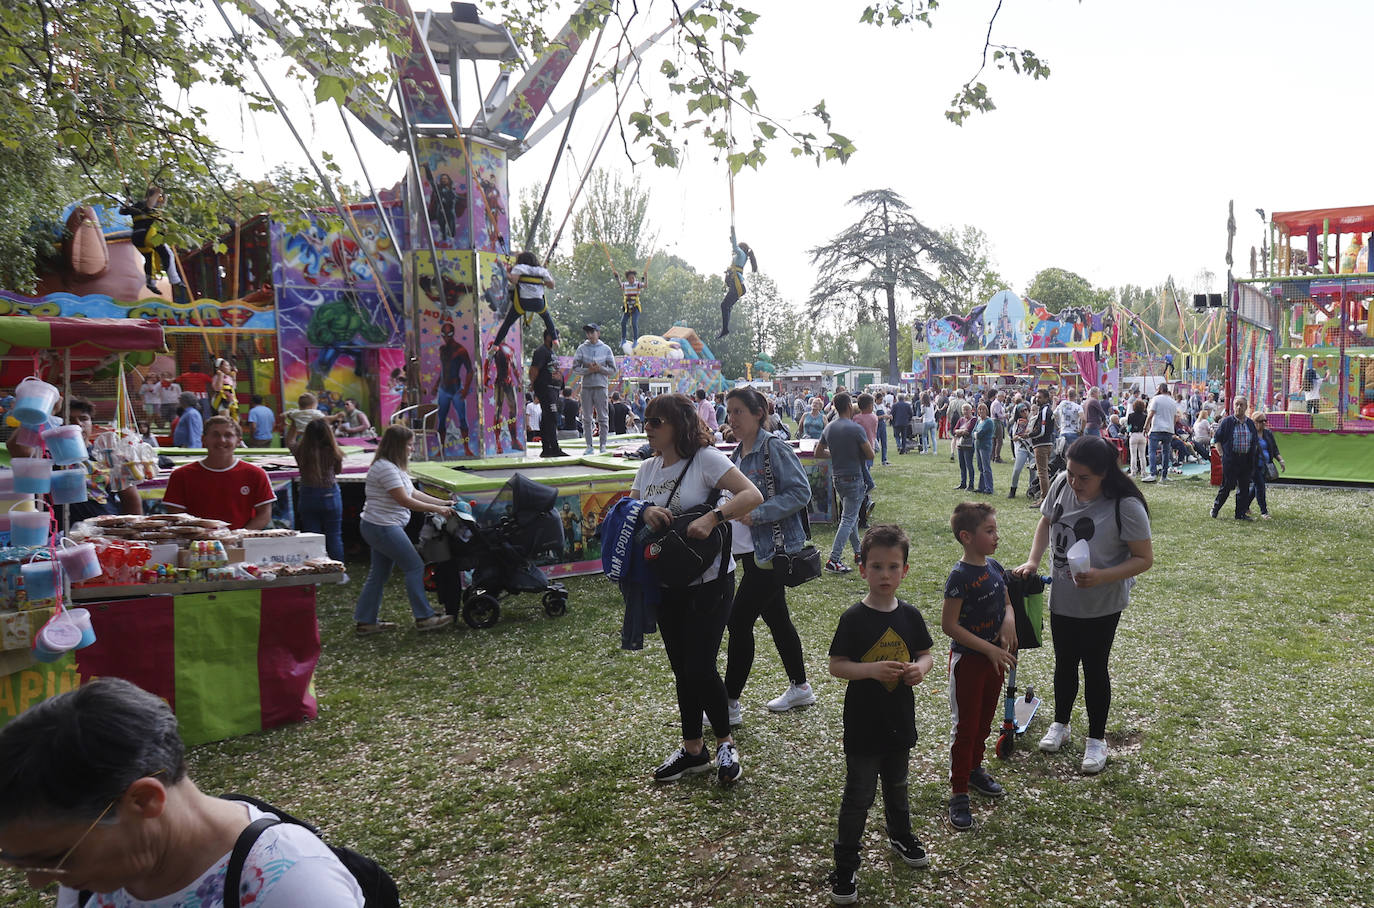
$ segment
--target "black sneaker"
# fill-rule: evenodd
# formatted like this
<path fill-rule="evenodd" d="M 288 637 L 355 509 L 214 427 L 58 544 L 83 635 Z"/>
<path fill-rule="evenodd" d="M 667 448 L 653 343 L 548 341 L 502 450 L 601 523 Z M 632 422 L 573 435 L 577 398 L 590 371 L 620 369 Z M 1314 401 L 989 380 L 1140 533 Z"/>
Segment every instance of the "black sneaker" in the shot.
<path fill-rule="evenodd" d="M 842 574 L 851 573 L 854 569 L 835 559 L 829 559 L 824 568 L 827 573 Z"/>
<path fill-rule="evenodd" d="M 908 834 L 904 837 L 889 837 L 889 845 L 892 851 L 898 855 L 905 864 L 912 867 L 924 867 L 929 865 L 930 859 L 919 840 L 914 835 Z"/>
<path fill-rule="evenodd" d="M 1001 798 L 1005 793 L 1004 788 L 989 774 L 984 766 L 980 766 L 972 771 L 969 781 L 970 788 L 986 798 Z"/>
<path fill-rule="evenodd" d="M 854 903 L 858 900 L 856 874 L 854 870 L 841 870 L 837 868 L 828 876 L 827 881 L 830 885 L 831 899 L 834 904 L 841 905 L 848 905 Z"/>
<path fill-rule="evenodd" d="M 704 773 L 710 770 L 712 761 L 708 752 L 705 748 L 697 754 L 691 754 L 682 747 L 678 747 L 654 772 L 654 781 L 659 782 L 676 781 L 684 775 Z"/>
<path fill-rule="evenodd" d="M 970 797 L 967 793 L 955 795 L 949 800 L 948 813 L 950 823 L 957 831 L 965 831 L 971 829 L 974 823 L 970 807 Z"/>
<path fill-rule="evenodd" d="M 731 741 L 721 742 L 718 748 L 716 758 L 718 781 L 722 784 L 731 784 L 739 780 L 742 776 L 742 766 L 736 746 Z"/>
<path fill-rule="evenodd" d="M 1240 514 L 1236 515 L 1234 519 L 1240 521 L 1253 521 L 1253 518 L 1248 514 Z"/>

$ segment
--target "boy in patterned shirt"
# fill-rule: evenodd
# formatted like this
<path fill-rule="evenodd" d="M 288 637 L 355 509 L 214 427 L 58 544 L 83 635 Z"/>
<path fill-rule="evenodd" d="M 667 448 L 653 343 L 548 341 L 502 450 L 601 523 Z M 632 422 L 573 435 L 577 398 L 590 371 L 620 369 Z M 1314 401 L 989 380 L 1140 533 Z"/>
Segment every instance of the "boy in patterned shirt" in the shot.
<path fill-rule="evenodd" d="M 946 580 L 941 627 L 951 639 L 949 697 L 952 719 L 949 821 L 956 830 L 968 830 L 973 826 L 969 789 L 991 799 L 1003 796 L 1004 790 L 981 764 L 1006 672 L 1016 663 L 1017 644 L 1014 615 L 1004 580 L 1004 568 L 991 557 L 999 544 L 995 509 L 985 503 L 964 502 L 955 507 L 950 526 L 965 552 Z"/>

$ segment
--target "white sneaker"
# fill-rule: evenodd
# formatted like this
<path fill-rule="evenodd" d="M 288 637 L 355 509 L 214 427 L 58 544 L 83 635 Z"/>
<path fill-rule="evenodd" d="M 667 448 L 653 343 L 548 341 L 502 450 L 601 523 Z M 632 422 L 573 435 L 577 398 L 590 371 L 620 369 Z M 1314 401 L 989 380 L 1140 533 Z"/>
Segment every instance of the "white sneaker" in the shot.
<path fill-rule="evenodd" d="M 767 703 L 767 708 L 774 712 L 783 712 L 788 711 L 796 707 L 813 705 L 817 699 L 812 687 L 807 682 L 801 685 L 790 684 L 783 694 Z"/>
<path fill-rule="evenodd" d="M 1106 740 L 1087 738 L 1085 746 L 1084 755 L 1081 768 L 1085 774 L 1095 774 L 1101 772 L 1105 767 L 1108 757 Z"/>
<path fill-rule="evenodd" d="M 727 700 L 728 714 L 728 721 L 732 728 L 742 726 L 742 708 L 739 700 Z"/>
<path fill-rule="evenodd" d="M 1046 752 L 1057 752 L 1069 740 L 1071 731 L 1070 725 L 1054 722 L 1039 743 L 1039 750 Z"/>
<path fill-rule="evenodd" d="M 1157 481 L 1157 477 L 1152 473 L 1144 476 L 1141 481 L 1148 483 Z"/>

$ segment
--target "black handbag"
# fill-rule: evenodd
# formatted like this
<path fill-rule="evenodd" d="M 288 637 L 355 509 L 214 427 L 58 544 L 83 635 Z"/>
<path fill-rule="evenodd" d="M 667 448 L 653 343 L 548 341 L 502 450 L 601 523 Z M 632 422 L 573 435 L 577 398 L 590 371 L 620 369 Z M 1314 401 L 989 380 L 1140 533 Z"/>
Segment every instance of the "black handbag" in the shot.
<path fill-rule="evenodd" d="M 1279 477 L 1279 471 L 1278 467 L 1274 461 L 1271 460 L 1266 463 L 1265 467 L 1266 481 L 1276 481 Z"/>
<path fill-rule="evenodd" d="M 810 543 L 810 528 L 804 505 L 801 512 L 804 531 L 808 542 L 799 552 L 790 554 L 786 553 L 779 523 L 774 521 L 774 557 L 769 563 L 783 584 L 788 587 L 796 587 L 820 576 L 822 572 L 822 563 L 819 550 Z M 775 484 L 767 442 L 764 448 L 765 481 L 769 498 L 773 498 L 776 493 Z"/>
<path fill-rule="evenodd" d="M 675 507 L 681 482 L 695 457 L 695 453 L 687 461 L 677 478 L 666 507 L 676 515 L 669 526 L 661 530 L 651 531 L 644 541 L 644 558 L 661 586 L 684 586 L 699 578 L 718 559 L 724 572 L 729 553 L 729 523 L 723 522 L 714 527 L 705 539 L 692 539 L 686 531 L 692 522 L 713 510 L 714 505 L 710 503 L 694 506 L 678 512 Z"/>

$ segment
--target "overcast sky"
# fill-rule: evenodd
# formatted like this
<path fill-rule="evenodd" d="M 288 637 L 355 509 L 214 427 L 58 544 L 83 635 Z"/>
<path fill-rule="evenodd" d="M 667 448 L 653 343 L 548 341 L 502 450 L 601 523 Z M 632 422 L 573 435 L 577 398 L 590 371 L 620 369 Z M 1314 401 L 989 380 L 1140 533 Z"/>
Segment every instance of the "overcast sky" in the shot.
<path fill-rule="evenodd" d="M 996 264 L 1014 291 L 1023 292 L 1036 271 L 1053 265 L 1077 272 L 1098 286 L 1158 283 L 1171 274 L 1185 286 L 1204 267 L 1219 276 L 1214 291 L 1224 289 L 1227 201 L 1234 198 L 1239 231 L 1234 252 L 1238 277 L 1248 274 L 1249 247 L 1261 241 L 1260 206 L 1267 211 L 1374 203 L 1374 81 L 1369 66 L 1374 4 L 1365 0 L 1149 0 L 1004 0 L 992 41 L 1032 48 L 1053 70 L 1046 82 L 988 69 L 984 75 L 998 109 L 953 126 L 942 116 L 952 95 L 977 68 L 993 0 L 947 0 L 934 16 L 935 28 L 878 29 L 856 23 L 862 0 L 755 0 L 747 6 L 762 14 L 746 54 L 730 63 L 748 72 L 765 108 L 785 118 L 824 98 L 838 130 L 860 149 L 847 165 L 795 162 L 780 143 L 761 172 L 744 171 L 736 180 L 737 228 L 788 297 L 804 299 L 814 278 L 806 255 L 858 216 L 844 203 L 857 192 L 887 186 L 905 197 L 917 217 L 931 227 L 972 224 L 989 234 Z M 725 170 L 694 137 L 679 170 L 631 164 L 613 136 L 598 163 L 642 176 L 652 195 L 650 218 L 661 244 L 706 272 L 722 271 L 728 259 L 729 201 Z M 581 110 L 554 183 L 551 207 L 556 220 L 565 212 L 575 177 L 609 118 L 614 100 L 606 90 Z M 279 161 L 302 162 L 276 124 L 245 114 L 245 153 L 238 163 L 249 173 Z M 351 178 L 362 179 L 333 112 L 319 107 L 311 119 L 301 107 L 296 114 L 315 149 L 331 148 Z M 511 165 L 511 194 L 548 178 L 559 131 Z M 363 151 L 374 179 L 391 185 L 404 173 L 404 158 L 370 140 Z M 668 5 L 640 1 L 645 26 L 666 22 Z M 577 59 L 554 101 L 565 104 L 585 63 Z M 673 50 L 666 46 L 646 58 L 646 74 Z"/>

